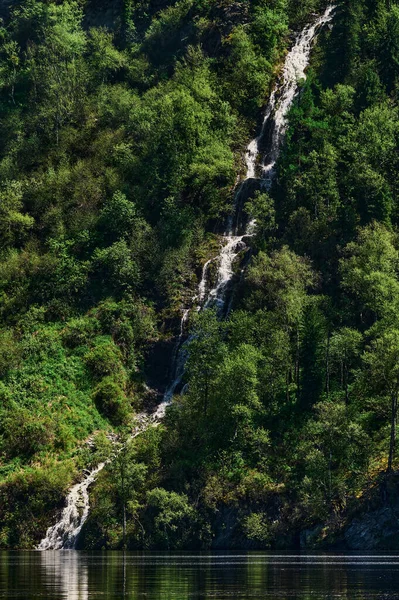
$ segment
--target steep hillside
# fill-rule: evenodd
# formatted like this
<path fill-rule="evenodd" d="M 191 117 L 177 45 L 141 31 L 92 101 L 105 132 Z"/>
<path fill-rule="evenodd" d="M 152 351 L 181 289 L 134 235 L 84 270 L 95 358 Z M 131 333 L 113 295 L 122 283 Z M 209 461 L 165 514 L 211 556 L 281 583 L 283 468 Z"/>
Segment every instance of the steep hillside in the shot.
<path fill-rule="evenodd" d="M 306 78 L 289 114 L 288 131 L 270 189 L 249 186 L 239 211 L 242 223 L 257 219 L 253 237 L 244 239 L 249 251 L 238 253 L 228 316 L 212 306 L 196 315 L 196 295 L 206 262 L 218 255 L 227 218 L 232 212 L 237 179 L 245 174 L 245 147 L 259 128 L 270 93 L 297 32 L 326 9 L 326 1 L 254 0 L 182 0 L 178 2 L 123 0 L 112 2 L 30 0 L 1 5 L 4 17 L 0 35 L 0 546 L 31 547 L 41 539 L 63 503 L 66 491 L 83 470 L 112 453 L 107 433 L 118 431 L 121 441 L 130 434 L 136 413 L 156 407 L 173 376 L 173 358 L 182 315 L 189 315 L 182 334 L 193 331 L 185 370 L 163 424 L 136 438 L 100 476 L 92 492 L 92 510 L 79 542 L 85 548 L 267 547 L 344 541 L 347 524 L 371 503 L 376 511 L 395 493 L 396 432 L 399 368 L 398 148 L 399 7 L 397 2 L 355 0 L 338 2 L 332 23 L 321 31 Z M 213 286 L 218 264 L 212 261 L 205 285 Z M 267 128 L 260 144 L 261 153 L 271 146 Z"/>

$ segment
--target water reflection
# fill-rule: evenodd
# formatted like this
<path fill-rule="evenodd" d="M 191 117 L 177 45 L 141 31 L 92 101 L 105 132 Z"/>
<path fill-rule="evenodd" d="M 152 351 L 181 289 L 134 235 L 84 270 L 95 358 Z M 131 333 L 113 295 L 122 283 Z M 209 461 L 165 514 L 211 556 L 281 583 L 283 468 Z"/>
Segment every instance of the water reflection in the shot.
<path fill-rule="evenodd" d="M 47 588 L 70 600 L 88 600 L 89 596 L 88 585 L 88 565 L 86 561 L 82 560 L 78 552 L 64 552 L 50 551 L 50 552 L 40 552 L 40 571 L 42 572 L 45 584 Z"/>
<path fill-rule="evenodd" d="M 226 554 L 193 553 L 173 554 L 105 552 L 94 555 L 72 551 L 25 552 L 0 552 L 0 598 L 13 598 L 57 600 L 129 599 L 170 600 L 202 599 L 261 598 L 281 600 L 330 600 L 338 598 L 345 600 L 399 600 L 399 556 L 283 555 L 258 553 Z"/>

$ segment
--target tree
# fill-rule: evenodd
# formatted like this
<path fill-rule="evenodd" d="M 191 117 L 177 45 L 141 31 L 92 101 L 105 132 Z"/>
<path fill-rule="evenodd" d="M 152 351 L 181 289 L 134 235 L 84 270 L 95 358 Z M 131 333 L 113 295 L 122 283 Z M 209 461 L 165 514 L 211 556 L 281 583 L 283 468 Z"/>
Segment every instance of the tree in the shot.
<path fill-rule="evenodd" d="M 388 11 L 385 12 L 384 19 L 381 19 L 380 24 L 380 45 L 381 43 L 380 65 L 384 78 L 390 89 L 392 86 L 392 82 L 399 76 L 399 44 L 398 40 L 399 36 L 399 7 L 395 5 L 391 6 L 390 0 L 389 1 Z"/>
<path fill-rule="evenodd" d="M 226 353 L 226 346 L 222 340 L 222 336 L 224 325 L 218 321 L 217 315 L 215 310 L 206 310 L 199 315 L 194 327 L 192 337 L 188 346 L 187 376 L 189 381 L 190 397 L 197 409 L 198 415 L 203 419 L 208 420 L 208 411 L 211 398 L 213 397 L 215 385 L 222 361 Z"/>
<path fill-rule="evenodd" d="M 103 84 L 124 65 L 125 62 L 123 54 L 117 50 L 113 43 L 113 35 L 105 30 L 97 28 L 91 28 L 89 32 L 88 41 L 89 62 L 92 71 L 93 77 Z"/>
<path fill-rule="evenodd" d="M 330 355 L 332 367 L 335 375 L 339 380 L 341 389 L 345 392 L 345 398 L 347 404 L 349 400 L 349 395 L 350 373 L 352 368 L 357 365 L 361 353 L 362 341 L 362 334 L 356 330 L 348 328 L 342 328 L 332 334 L 330 342 Z"/>
<path fill-rule="evenodd" d="M 307 301 L 307 291 L 317 282 L 309 261 L 305 258 L 298 256 L 285 245 L 281 250 L 274 252 L 269 256 L 261 251 L 253 260 L 248 270 L 247 280 L 248 296 L 246 303 L 249 309 L 254 310 L 264 308 L 275 312 L 276 316 L 284 326 L 289 328 L 298 324 Z"/>
<path fill-rule="evenodd" d="M 397 239 L 396 234 L 389 230 L 383 225 L 377 222 L 373 223 L 359 230 L 357 240 L 348 244 L 345 249 L 345 254 L 340 263 L 340 271 L 342 279 L 342 287 L 354 301 L 362 321 L 367 322 L 383 318 L 394 318 L 397 313 L 397 299 L 399 295 L 399 283 L 397 275 L 399 268 L 399 253 L 397 247 Z"/>
<path fill-rule="evenodd" d="M 209 409 L 209 422 L 207 426 L 211 438 L 210 443 L 220 448 L 226 445 L 235 444 L 239 447 L 244 447 L 249 444 L 252 437 L 256 437 L 256 424 L 262 413 L 262 406 L 259 399 L 259 390 L 258 367 L 261 360 L 261 353 L 255 348 L 247 344 L 242 344 L 226 355 L 220 365 L 214 387 Z"/>
<path fill-rule="evenodd" d="M 118 443 L 114 449 L 114 456 L 110 468 L 112 475 L 112 479 L 116 486 L 119 501 L 121 505 L 122 515 L 122 545 L 125 550 L 127 541 L 126 535 L 127 529 L 127 519 L 128 513 L 139 524 L 142 534 L 142 541 L 144 541 L 145 532 L 142 524 L 138 516 L 141 505 L 139 499 L 146 481 L 147 469 L 146 465 L 135 460 L 135 449 L 133 441 L 126 436 L 122 436 Z"/>
<path fill-rule="evenodd" d="M 93 269 L 101 279 L 105 287 L 115 289 L 120 296 L 125 292 L 129 292 L 136 289 L 140 279 L 139 267 L 128 244 L 122 239 L 115 242 L 110 246 L 106 248 L 98 249 L 94 252 Z"/>
<path fill-rule="evenodd" d="M 147 492 L 147 509 L 148 517 L 152 523 L 152 528 L 154 539 L 153 543 L 155 547 L 160 547 L 168 550 L 181 548 L 188 543 L 192 527 L 196 517 L 194 508 L 189 503 L 186 495 L 173 492 L 169 492 L 162 488 L 155 488 Z"/>
<path fill-rule="evenodd" d="M 31 44 L 27 47 L 30 64 L 30 73 L 34 87 L 34 100 L 38 100 L 36 117 L 38 125 L 50 134 L 55 132 L 55 139 L 58 146 L 60 130 L 62 126 L 71 121 L 76 120 L 81 113 L 82 101 L 85 96 L 85 87 L 87 80 L 83 58 L 87 40 L 81 26 L 83 15 L 77 2 L 71 1 L 58 5 L 53 3 L 47 4 L 44 12 L 41 16 L 42 21 L 40 29 L 40 44 Z M 22 9 L 21 19 L 25 13 Z"/>
<path fill-rule="evenodd" d="M 225 43 L 230 45 L 229 57 L 225 67 L 227 72 L 225 76 L 226 84 L 226 95 L 228 94 L 231 104 L 237 109 L 247 115 L 253 114 L 256 109 L 259 108 L 264 100 L 266 90 L 272 74 L 272 69 L 270 64 L 264 56 L 258 55 L 250 37 L 246 31 L 244 26 L 238 25 L 233 31 Z"/>
<path fill-rule="evenodd" d="M 255 243 L 261 250 L 265 250 L 267 247 L 271 237 L 276 231 L 276 213 L 273 201 L 269 194 L 256 191 L 253 198 L 250 199 L 245 205 L 245 210 L 254 222 Z"/>
<path fill-rule="evenodd" d="M 399 379 L 399 329 L 393 329 L 386 332 L 372 342 L 370 348 L 364 355 L 364 362 L 367 369 L 364 374 L 369 385 L 382 399 L 389 396 L 390 404 L 390 433 L 387 472 L 392 472 L 396 448 L 396 433 L 398 409 Z"/>
<path fill-rule="evenodd" d="M 300 334 L 300 360 L 301 369 L 300 382 L 300 405 L 301 412 L 308 409 L 321 399 L 321 394 L 325 391 L 326 371 L 326 345 L 328 345 L 328 335 L 326 319 L 322 312 L 317 298 L 312 298 L 309 302 L 304 312 L 303 319 L 303 323 Z"/>
<path fill-rule="evenodd" d="M 121 192 L 117 192 L 111 197 L 106 200 L 99 216 L 99 227 L 105 238 L 109 242 L 114 242 L 123 238 L 127 239 L 132 234 L 135 222 L 137 221 L 137 217 L 135 204 L 131 201 Z"/>
<path fill-rule="evenodd" d="M 298 449 L 300 455 L 305 464 L 305 475 L 300 487 L 300 494 L 306 509 L 320 518 L 326 518 L 330 511 L 338 512 L 346 506 L 348 487 L 348 478 L 354 486 L 364 478 L 368 455 L 367 445 L 369 441 L 361 426 L 353 417 L 345 403 L 335 394 L 331 399 L 319 403 L 314 406 L 313 416 L 304 427 Z"/>
<path fill-rule="evenodd" d="M 34 220 L 32 216 L 23 212 L 23 188 L 21 182 L 15 181 L 5 182 L 5 184 L 0 190 L 0 246 L 2 249 L 16 245 L 20 245 L 34 226 Z"/>
<path fill-rule="evenodd" d="M 16 40 L 11 40 L 7 41 L 7 36 L 3 46 L 3 52 L 5 56 L 5 65 L 0 67 L 0 85 L 5 85 L 10 91 L 10 96 L 13 103 L 15 106 L 15 89 L 18 79 L 18 69 L 20 65 L 20 49 Z"/>

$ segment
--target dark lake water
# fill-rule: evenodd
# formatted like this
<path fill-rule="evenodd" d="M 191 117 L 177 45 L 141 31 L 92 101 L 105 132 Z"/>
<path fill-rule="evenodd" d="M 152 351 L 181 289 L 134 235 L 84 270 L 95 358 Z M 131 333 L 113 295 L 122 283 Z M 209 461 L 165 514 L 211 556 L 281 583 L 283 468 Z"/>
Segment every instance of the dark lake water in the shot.
<path fill-rule="evenodd" d="M 399 599 L 399 556 L 283 555 L 259 553 L 225 554 L 193 553 L 170 554 L 109 552 L 90 554 L 73 551 L 49 551 L 45 552 L 0 552 L 0 598 L 44 599 L 48 600 L 137 599 L 159 600 L 214 599 L 242 599 L 263 598 L 277 600 L 361 599 L 386 600 Z"/>

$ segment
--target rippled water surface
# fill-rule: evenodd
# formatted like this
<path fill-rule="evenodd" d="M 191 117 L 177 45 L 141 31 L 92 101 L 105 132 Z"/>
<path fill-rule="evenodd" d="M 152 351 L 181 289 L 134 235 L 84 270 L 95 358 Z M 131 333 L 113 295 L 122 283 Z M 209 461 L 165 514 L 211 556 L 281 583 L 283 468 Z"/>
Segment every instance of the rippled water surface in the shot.
<path fill-rule="evenodd" d="M 150 600 L 159 599 L 184 600 L 193 598 L 208 599 L 243 599 L 262 598 L 279 600 L 354 599 L 381 599 L 386 600 L 399 599 L 399 556 L 323 555 L 283 555 L 260 553 L 224 554 L 190 553 L 175 554 L 107 552 L 94 554 L 72 551 L 23 552 L 0 552 L 0 598 L 11 598 L 60 600 L 66 598 L 72 600 L 137 598 Z"/>

